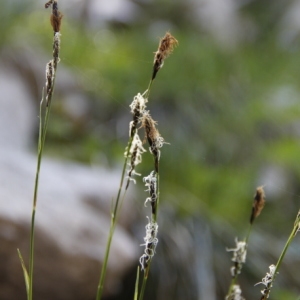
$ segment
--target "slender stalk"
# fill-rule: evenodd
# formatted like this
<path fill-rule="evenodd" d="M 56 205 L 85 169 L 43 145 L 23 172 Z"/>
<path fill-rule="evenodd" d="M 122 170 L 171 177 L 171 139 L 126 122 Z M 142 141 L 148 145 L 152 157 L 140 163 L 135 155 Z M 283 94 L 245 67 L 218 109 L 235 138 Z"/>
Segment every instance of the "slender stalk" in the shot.
<path fill-rule="evenodd" d="M 144 273 L 143 280 L 140 292 L 139 300 L 142 300 L 143 299 L 146 286 L 149 273 L 150 269 L 150 264 L 151 266 L 152 259 L 151 259 L 148 264 L 148 266 L 144 271 Z"/>
<path fill-rule="evenodd" d="M 53 0 L 49 0 L 45 5 L 45 9 L 52 5 L 52 13 L 50 19 L 54 34 L 53 41 L 53 59 L 47 64 L 46 69 L 46 97 L 43 91 L 42 99 L 40 103 L 39 116 L 39 127 L 38 148 L 36 172 L 35 178 L 33 200 L 31 221 L 30 238 L 29 270 L 29 274 L 28 275 L 29 279 L 28 290 L 28 300 L 32 300 L 33 296 L 33 280 L 34 258 L 34 246 L 35 224 L 36 209 L 37 203 L 38 191 L 40 174 L 40 170 L 46 136 L 48 125 L 51 107 L 52 99 L 54 91 L 56 77 L 57 65 L 59 61 L 60 43 L 60 30 L 62 15 L 59 11 L 57 1 Z M 43 110 L 44 98 L 46 98 L 45 111 L 45 116 L 43 116 Z"/>
<path fill-rule="evenodd" d="M 151 186 L 152 178 L 150 180 L 152 172 L 149 176 L 149 183 L 148 183 L 152 208 L 151 220 L 149 225 L 154 227 L 150 234 L 151 236 L 150 240 L 147 240 L 147 226 L 146 228 L 146 236 L 145 240 L 146 244 L 146 251 L 140 259 L 144 273 L 143 280 L 140 293 L 139 300 L 143 300 L 145 290 L 152 260 L 156 245 L 158 241 L 156 237 L 158 225 L 157 224 L 157 217 L 159 202 L 159 166 L 160 152 L 159 148 L 164 144 L 164 141 L 155 127 L 156 122 L 152 120 L 149 114 L 145 114 L 143 124 L 145 128 L 147 138 L 154 160 L 154 165 L 156 182 L 156 186 L 152 187 L 155 191 L 151 196 Z M 148 100 L 153 81 L 156 77 L 158 71 L 162 68 L 164 61 L 172 52 L 175 46 L 177 46 L 178 42 L 168 31 L 165 36 L 160 41 L 158 49 L 155 53 L 152 77 L 151 77 L 145 97 Z M 155 200 L 153 200 L 153 196 L 155 196 Z M 144 258 L 146 262 L 143 261 Z"/>
<path fill-rule="evenodd" d="M 96 300 L 100 300 L 102 296 L 106 274 L 109 256 L 111 245 L 112 240 L 116 224 L 118 212 L 119 212 L 119 206 L 121 195 L 122 190 L 125 177 L 130 148 L 132 144 L 133 138 L 134 137 L 130 137 L 128 144 L 124 162 L 122 172 L 120 183 L 116 200 L 113 211 L 111 214 L 111 221 L 109 233 L 104 257 L 103 265 L 102 265 L 100 277 L 97 290 Z M 123 194 L 122 199 L 126 198 L 125 197 L 128 186 L 128 183 Z"/>
<path fill-rule="evenodd" d="M 134 299 L 134 300 L 138 300 L 138 292 L 139 278 L 139 271 L 140 273 L 139 269 L 139 265 L 137 268 L 137 273 L 135 286 Z"/>
<path fill-rule="evenodd" d="M 148 87 L 145 94 L 145 99 L 147 99 L 148 101 L 150 94 L 150 92 L 153 81 L 153 79 L 151 79 L 149 83 Z"/>
<path fill-rule="evenodd" d="M 252 209 L 250 218 L 250 222 L 246 236 L 244 240 L 239 242 L 236 238 L 236 248 L 232 249 L 227 249 L 227 251 L 233 251 L 233 256 L 232 261 L 234 262 L 234 266 L 231 269 L 232 278 L 229 287 L 228 292 L 225 299 L 233 299 L 233 297 L 240 297 L 236 294 L 240 294 L 241 290 L 237 288 L 236 282 L 238 277 L 241 272 L 242 266 L 246 262 L 246 258 L 248 243 L 254 220 L 259 216 L 265 204 L 265 195 L 264 190 L 262 185 L 256 189 L 256 192 L 254 196 L 254 200 L 252 205 Z"/>
<path fill-rule="evenodd" d="M 119 188 L 113 211 L 111 215 L 111 223 L 105 252 L 104 261 L 102 267 L 97 291 L 96 300 L 100 300 L 102 296 L 107 268 L 112 239 L 117 219 L 118 213 L 120 209 L 120 199 L 122 204 L 125 197 L 130 181 L 133 180 L 132 175 L 137 174 L 135 171 L 135 166 L 141 162 L 141 154 L 146 150 L 142 147 L 142 143 L 137 133 L 137 126 L 141 121 L 141 119 L 145 113 L 145 104 L 148 100 L 150 93 L 152 84 L 158 70 L 162 67 L 164 59 L 171 53 L 174 47 L 179 42 L 167 32 L 165 37 L 161 40 L 160 45 L 155 57 L 153 73 L 147 89 L 143 95 L 139 94 L 135 97 L 130 107 L 133 114 L 133 119 L 130 125 L 130 136 L 125 157 Z M 142 290 L 139 299 L 142 299 L 144 292 L 149 271 L 151 258 L 147 266 L 147 270 L 145 270 Z M 127 164 L 129 156 L 131 159 L 130 168 L 128 172 L 128 180 L 123 192 L 122 199 L 121 197 Z M 159 150 L 156 149 L 156 160 L 155 167 L 157 179 L 158 179 L 158 170 Z M 134 298 L 138 298 L 138 278 L 137 276 L 136 287 Z M 152 213 L 152 220 L 156 220 L 157 216 L 157 211 L 155 208 L 155 213 Z M 161 139 L 159 143 L 163 144 L 163 139 Z M 156 123 L 152 120 L 153 125 Z M 154 132 L 159 136 L 158 132 Z M 152 248 L 153 252 L 156 249 Z"/>
<path fill-rule="evenodd" d="M 111 221 L 109 233 L 105 251 L 104 259 L 102 267 L 99 281 L 97 291 L 96 300 L 100 300 L 102 297 L 108 262 L 111 245 L 112 240 L 117 220 L 117 216 L 120 209 L 120 198 L 124 199 L 130 183 L 130 179 L 129 177 L 125 187 L 123 195 L 121 197 L 125 176 L 129 155 L 130 157 L 130 151 L 133 141 L 137 129 L 134 129 L 130 136 L 126 151 L 125 156 L 120 183 L 118 192 L 116 200 L 113 211 L 111 215 Z M 149 97 L 151 87 L 153 80 L 151 80 L 149 84 L 148 88 L 145 94 L 145 99 L 147 99 L 146 96 L 147 94 Z"/>
<path fill-rule="evenodd" d="M 296 235 L 300 228 L 300 209 L 299 211 L 296 218 L 293 229 L 284 247 L 276 264 L 275 267 L 273 274 L 273 275 L 267 285 L 265 291 L 267 291 L 263 295 L 261 299 L 261 300 L 265 300 L 269 298 L 269 296 L 273 283 L 274 282 L 277 275 L 282 262 L 285 255 L 292 241 Z"/>
<path fill-rule="evenodd" d="M 287 251 L 292 241 L 295 236 L 298 229 L 294 227 L 284 247 L 281 254 L 275 267 L 274 278 L 275 279 L 276 274 L 280 266 Z"/>
<path fill-rule="evenodd" d="M 42 110 L 44 95 L 40 103 L 40 118 L 39 127 L 38 150 L 38 154 L 36 171 L 35 180 L 33 200 L 32 213 L 31 221 L 30 240 L 30 247 L 29 270 L 29 300 L 32 300 L 33 294 L 33 276 L 34 254 L 34 239 L 35 223 L 35 219 L 37 200 L 39 181 L 40 170 L 43 152 L 46 136 L 47 131 L 51 105 L 51 100 L 49 105 L 46 109 L 45 120 L 43 120 Z M 54 81 L 53 86 L 54 88 Z"/>

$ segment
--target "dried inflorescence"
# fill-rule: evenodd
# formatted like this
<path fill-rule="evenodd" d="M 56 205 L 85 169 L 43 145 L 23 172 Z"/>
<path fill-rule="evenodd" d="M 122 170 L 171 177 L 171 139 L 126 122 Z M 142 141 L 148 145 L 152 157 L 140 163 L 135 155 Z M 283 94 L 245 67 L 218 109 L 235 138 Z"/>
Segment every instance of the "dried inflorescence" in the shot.
<path fill-rule="evenodd" d="M 156 76 L 156 75 L 160 68 L 162 68 L 164 61 L 173 51 L 174 47 L 178 45 L 178 42 L 168 31 L 163 38 L 160 41 L 158 49 L 155 53 L 154 63 L 153 70 L 152 81 Z"/>
<path fill-rule="evenodd" d="M 55 73 L 57 68 L 57 64 L 59 63 L 59 59 L 60 41 L 60 33 L 56 32 L 54 36 L 53 45 L 53 59 L 52 59 L 47 63 L 46 68 L 46 104 L 48 107 L 52 97 L 54 84 L 55 77 Z"/>
<path fill-rule="evenodd" d="M 261 292 L 263 296 L 262 296 L 261 300 L 265 300 L 265 299 L 269 298 L 269 296 L 271 289 L 273 285 L 274 278 L 276 274 L 275 275 L 276 267 L 276 266 L 272 264 L 272 265 L 269 266 L 269 270 L 271 270 L 265 274 L 267 275 L 262 279 L 263 280 L 255 285 L 262 284 L 266 287 L 261 291 Z"/>
<path fill-rule="evenodd" d="M 239 285 L 233 285 L 231 292 L 228 296 L 226 296 L 225 300 L 244 300 L 246 299 L 242 297 L 242 291 Z"/>
<path fill-rule="evenodd" d="M 53 86 L 54 80 L 54 76 L 55 68 L 54 70 L 53 60 L 51 60 L 47 63 L 46 68 L 46 104 L 48 107 L 49 103 L 49 97 L 52 93 Z"/>
<path fill-rule="evenodd" d="M 62 17 L 63 17 L 62 13 L 58 10 L 58 6 L 57 1 L 53 0 L 49 0 L 45 5 L 46 10 L 48 7 L 52 5 L 52 13 L 50 17 L 50 22 L 52 26 L 54 33 L 59 32 L 60 30 Z"/>
<path fill-rule="evenodd" d="M 250 219 L 250 224 L 252 224 L 255 219 L 255 218 L 259 216 L 261 212 L 264 207 L 265 203 L 265 195 L 264 191 L 263 186 L 256 188 L 256 193 L 254 199 L 251 216 Z"/>
<path fill-rule="evenodd" d="M 130 105 L 131 112 L 133 115 L 133 119 L 130 123 L 129 136 L 132 137 L 133 137 L 137 128 L 137 125 L 140 121 L 145 110 L 147 101 L 139 92 L 134 98 L 133 101 Z"/>
<path fill-rule="evenodd" d="M 51 101 L 53 90 L 57 65 L 59 63 L 60 41 L 60 36 L 61 36 L 60 32 L 61 20 L 63 16 L 58 10 L 58 6 L 57 1 L 53 0 L 49 0 L 45 5 L 45 9 L 52 5 L 52 13 L 50 18 L 52 27 L 54 31 L 53 46 L 53 59 L 52 59 L 47 63 L 46 68 L 46 106 L 48 107 Z"/>
<path fill-rule="evenodd" d="M 56 32 L 54 36 L 53 47 L 53 58 L 55 66 L 56 67 L 60 60 L 59 58 L 60 44 L 60 38 L 61 34 L 58 32 Z"/>
<path fill-rule="evenodd" d="M 125 157 L 127 154 L 130 158 L 130 162 L 129 167 L 131 168 L 127 171 L 128 175 L 127 178 L 129 179 L 128 180 L 126 188 L 127 189 L 129 185 L 129 182 L 132 181 L 135 183 L 135 179 L 133 179 L 132 175 L 139 175 L 140 177 L 140 174 L 135 171 L 136 166 L 140 163 L 142 162 L 142 154 L 147 151 L 143 148 L 142 143 L 142 141 L 140 139 L 138 134 L 136 133 L 135 132 L 129 152 L 129 154 L 127 150 L 125 153 Z"/>
<path fill-rule="evenodd" d="M 144 239 L 145 243 L 140 246 L 145 246 L 144 254 L 140 257 L 140 259 L 141 269 L 144 270 L 148 267 L 149 263 L 153 256 L 154 256 L 156 247 L 158 242 L 157 236 L 158 230 L 158 224 L 154 221 L 151 219 L 145 228 L 146 228 L 146 235 Z"/>
<path fill-rule="evenodd" d="M 247 248 L 247 243 L 244 241 L 238 241 L 237 237 L 235 240 L 236 244 L 236 248 L 229 249 L 225 249 L 229 252 L 231 252 L 232 250 L 233 254 L 232 261 L 234 262 L 234 266 L 231 269 L 231 273 L 232 277 L 234 277 L 241 273 L 242 265 L 246 262 Z"/>
<path fill-rule="evenodd" d="M 158 196 L 157 185 L 157 180 L 156 175 L 154 171 L 152 171 L 149 176 L 144 177 L 143 180 L 145 183 L 146 188 L 147 186 L 147 190 L 145 191 L 149 192 L 150 197 L 147 198 L 145 202 L 145 207 L 148 201 L 149 202 L 151 203 L 152 210 L 152 214 L 155 215 L 156 213 L 157 200 Z"/>
<path fill-rule="evenodd" d="M 159 132 L 156 128 L 156 123 L 152 118 L 149 112 L 145 111 L 142 117 L 142 127 L 146 128 L 145 129 L 147 139 L 150 147 L 149 149 L 150 153 L 154 156 L 155 162 L 155 170 L 158 174 L 158 164 L 160 157 L 160 150 L 159 150 L 165 143 L 164 139 L 161 136 Z"/>

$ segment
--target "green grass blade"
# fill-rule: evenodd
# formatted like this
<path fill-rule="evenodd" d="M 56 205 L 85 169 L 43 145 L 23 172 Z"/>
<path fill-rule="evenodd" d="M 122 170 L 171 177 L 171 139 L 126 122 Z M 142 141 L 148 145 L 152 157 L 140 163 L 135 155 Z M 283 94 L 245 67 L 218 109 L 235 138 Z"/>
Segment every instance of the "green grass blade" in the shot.
<path fill-rule="evenodd" d="M 30 279 L 29 281 L 29 276 L 25 265 L 24 262 L 23 258 L 19 249 L 17 249 L 18 254 L 21 264 L 23 271 L 23 272 L 25 283 L 27 295 L 27 299 L 29 299 L 29 287 L 30 285 L 29 283 Z"/>
<path fill-rule="evenodd" d="M 139 274 L 140 270 L 139 269 L 139 265 L 137 268 L 137 273 L 135 285 L 134 300 L 138 300 L 138 295 L 139 279 Z"/>

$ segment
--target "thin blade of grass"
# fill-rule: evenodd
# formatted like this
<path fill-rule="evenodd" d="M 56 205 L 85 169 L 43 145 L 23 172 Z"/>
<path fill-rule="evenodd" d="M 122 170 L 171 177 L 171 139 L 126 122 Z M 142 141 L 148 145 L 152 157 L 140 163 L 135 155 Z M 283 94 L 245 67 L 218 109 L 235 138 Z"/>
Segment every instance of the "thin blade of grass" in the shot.
<path fill-rule="evenodd" d="M 25 282 L 27 297 L 28 300 L 29 298 L 29 276 L 25 265 L 24 262 L 23 258 L 19 249 L 17 249 L 18 254 L 21 264 L 23 272 Z"/>
<path fill-rule="evenodd" d="M 139 267 L 138 265 L 137 269 L 137 273 L 135 285 L 134 300 L 138 300 L 138 294 L 139 278 L 139 270 L 140 272 Z"/>

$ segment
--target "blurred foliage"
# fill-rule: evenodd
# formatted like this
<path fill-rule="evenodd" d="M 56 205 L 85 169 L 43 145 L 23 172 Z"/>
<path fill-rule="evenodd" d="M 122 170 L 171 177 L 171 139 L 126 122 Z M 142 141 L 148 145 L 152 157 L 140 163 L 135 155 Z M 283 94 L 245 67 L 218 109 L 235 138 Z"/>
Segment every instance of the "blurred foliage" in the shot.
<path fill-rule="evenodd" d="M 255 34 L 240 40 L 237 46 L 230 48 L 221 46 L 209 32 L 205 31 L 192 16 L 193 7 L 190 1 L 166 1 L 134 1 L 141 12 L 132 22 L 124 23 L 113 20 L 102 27 L 89 26 L 84 17 L 75 18 L 66 11 L 63 21 L 60 67 L 68 68 L 75 76 L 78 86 L 88 100 L 88 111 L 80 118 L 74 118 L 63 104 L 63 94 L 58 94 L 54 104 L 48 142 L 48 151 L 53 154 L 88 163 L 107 164 L 111 166 L 123 161 L 123 154 L 128 138 L 128 122 L 132 119 L 128 108 L 135 94 L 144 92 L 147 87 L 152 70 L 153 52 L 157 50 L 158 38 L 170 29 L 179 42 L 179 46 L 167 61 L 154 82 L 148 106 L 154 119 L 158 121 L 160 133 L 170 145 L 163 146 L 161 160 L 161 197 L 176 207 L 180 216 L 204 213 L 227 220 L 237 228 L 237 234 L 242 235 L 247 226 L 251 211 L 252 199 L 256 186 L 265 184 L 268 203 L 258 223 L 272 233 L 274 227 L 286 237 L 299 207 L 300 184 L 300 166 L 298 162 L 300 126 L 299 86 L 300 70 L 299 38 L 295 39 L 292 44 L 281 44 L 279 38 L 282 28 L 281 19 L 293 1 L 247 1 L 239 6 L 237 13 L 251 22 L 255 28 Z M 20 13 L 20 4 L 11 12 L 6 4 L 11 19 L 5 18 L 2 43 L 13 43 L 16 37 L 33 41 L 50 54 L 51 37 L 47 12 L 35 8 L 31 10 L 20 2 L 24 11 Z M 151 157 L 145 158 L 145 163 L 140 168 L 141 173 L 147 174 L 151 168 Z M 283 290 L 281 299 L 292 299 L 295 295 Z M 272 174 L 274 166 L 284 173 Z M 273 175 L 281 177 L 273 182 Z M 156 34 L 160 27 L 162 32 Z M 267 196 L 270 190 L 271 199 Z M 57 81 L 61 76 L 59 71 Z"/>

